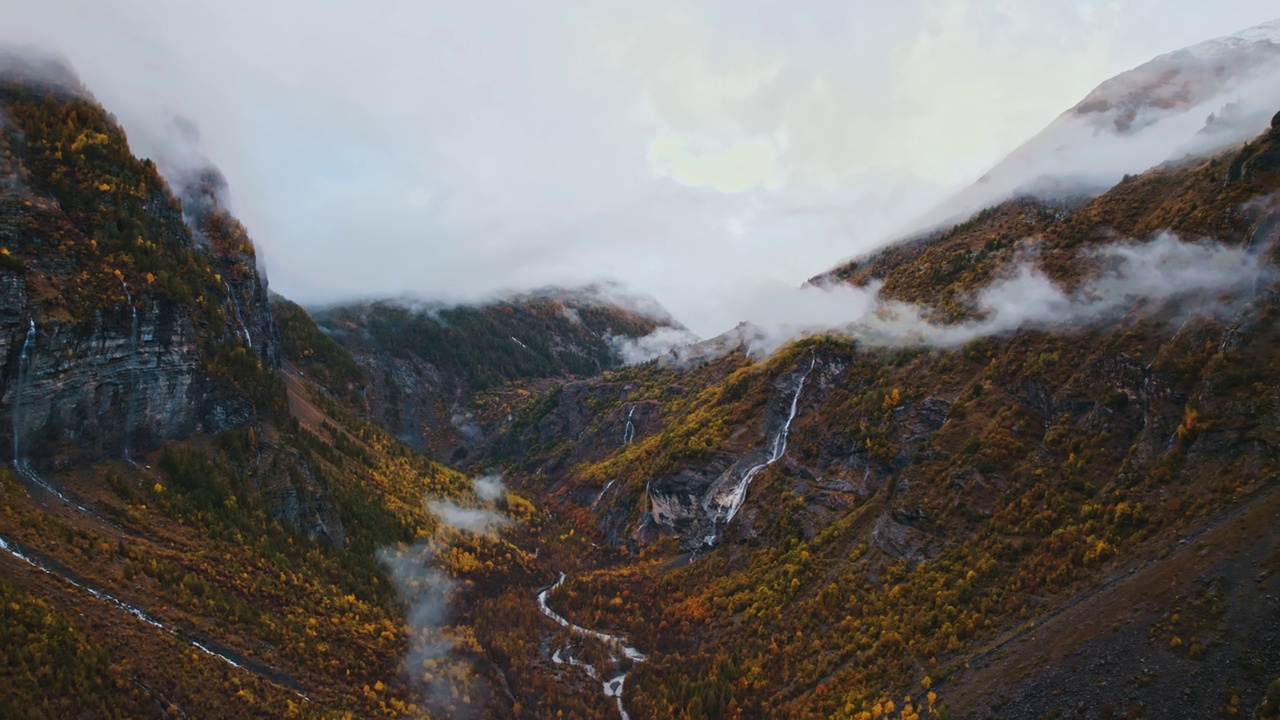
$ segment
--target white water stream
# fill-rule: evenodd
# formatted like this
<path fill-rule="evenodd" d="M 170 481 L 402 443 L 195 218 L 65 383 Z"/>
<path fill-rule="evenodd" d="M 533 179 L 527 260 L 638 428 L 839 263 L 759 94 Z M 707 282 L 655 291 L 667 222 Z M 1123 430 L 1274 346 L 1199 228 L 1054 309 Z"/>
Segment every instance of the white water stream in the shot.
<path fill-rule="evenodd" d="M 241 326 L 243 337 L 249 349 L 253 349 L 253 343 L 249 328 L 240 309 L 239 301 L 234 292 L 230 287 L 228 283 L 224 281 L 224 288 L 226 289 L 236 320 Z"/>
<path fill-rule="evenodd" d="M 136 399 L 139 369 L 138 364 L 138 313 L 127 285 L 122 280 L 122 284 L 129 307 L 131 318 L 129 339 L 130 345 L 129 375 L 130 379 L 130 389 L 127 403 L 124 437 L 123 457 L 127 462 L 134 463 L 131 452 L 133 426 L 135 422 L 136 412 Z"/>
<path fill-rule="evenodd" d="M 612 486 L 616 483 L 616 478 L 608 482 L 601 491 L 592 505 L 593 510 L 597 506 Z"/>
<path fill-rule="evenodd" d="M 615 652 L 633 662 L 643 662 L 648 658 L 629 644 L 625 637 L 602 632 L 579 626 L 572 623 L 552 610 L 547 603 L 548 595 L 565 581 L 566 575 L 561 573 L 556 583 L 540 592 L 537 597 L 540 610 L 546 616 L 573 633 L 593 638 L 605 644 Z M 621 720 L 631 719 L 623 703 L 622 694 L 627 674 L 625 672 L 604 682 L 603 691 L 606 696 L 615 699 Z M 582 668 L 593 679 L 599 681 L 600 677 L 598 670 L 589 664 L 581 661 L 568 654 L 557 650 L 551 659 L 558 664 L 566 662 L 573 666 Z"/>
<path fill-rule="evenodd" d="M 158 621 L 139 608 L 101 591 L 83 584 L 49 567 L 25 554 L 14 544 L 0 536 L 0 549 L 31 566 L 76 588 L 84 591 L 95 598 L 126 612 L 142 622 L 164 631 L 209 655 L 222 661 L 233 667 L 251 672 L 239 662 L 195 640 L 185 636 L 177 630 Z M 267 678 L 263 678 L 274 685 L 289 690 L 305 700 L 311 701 L 306 695 L 290 688 L 286 688 Z"/>
<path fill-rule="evenodd" d="M 703 539 L 707 545 L 714 545 L 717 535 L 717 528 L 722 524 L 728 524 L 741 508 L 745 501 L 749 485 L 759 473 L 782 458 L 786 451 L 789 429 L 797 413 L 799 400 L 807 378 L 816 365 L 816 356 L 811 361 L 810 367 L 800 376 L 791 399 L 788 417 L 774 437 L 770 454 L 765 461 L 751 467 L 745 472 L 726 498 L 722 497 L 711 498 L 706 509 L 710 511 L 712 504 L 716 506 L 712 518 L 712 532 Z"/>
<path fill-rule="evenodd" d="M 19 476 L 56 497 L 65 504 L 71 505 L 88 514 L 93 514 L 90 510 L 74 502 L 56 488 L 42 478 L 31 465 L 25 454 L 22 440 L 26 422 L 23 404 L 23 399 L 30 381 L 31 354 L 37 330 L 34 319 L 29 319 L 29 326 L 25 335 L 19 358 L 18 371 L 14 389 L 12 424 L 12 466 Z"/>
<path fill-rule="evenodd" d="M 623 440 L 624 445 L 629 444 L 633 441 L 635 432 L 635 427 L 632 419 L 635 408 L 633 405 L 628 412 L 624 429 Z"/>

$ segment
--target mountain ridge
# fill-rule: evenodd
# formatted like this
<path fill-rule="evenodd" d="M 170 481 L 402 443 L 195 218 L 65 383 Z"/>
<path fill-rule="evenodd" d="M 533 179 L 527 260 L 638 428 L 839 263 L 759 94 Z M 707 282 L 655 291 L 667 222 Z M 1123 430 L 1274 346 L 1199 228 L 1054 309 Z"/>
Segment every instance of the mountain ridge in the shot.
<path fill-rule="evenodd" d="M 221 180 L 212 170 L 175 193 L 112 120 L 86 99 L 0 83 L 0 418 L 9 418 L 12 468 L 0 471 L 0 712 L 15 716 L 918 718 L 1274 715 L 1280 696 L 1276 477 L 1280 477 L 1280 114 L 1248 143 L 1199 159 L 1149 169 L 1071 203 L 1013 198 L 964 222 L 834 269 L 827 280 L 877 290 L 888 314 L 910 308 L 932 328 L 978 328 L 949 342 L 896 342 L 842 327 L 798 339 L 767 355 L 750 354 L 747 325 L 691 350 L 632 364 L 614 341 L 637 342 L 675 324 L 622 305 L 537 295 L 480 307 L 405 307 L 389 301 L 314 313 L 269 294 L 239 222 L 217 202 Z M 1112 292 L 1107 312 L 984 327 L 983 293 L 1019 277 L 1067 298 Z M 1225 264 L 1224 282 L 1136 278 L 1121 271 L 1144 248 L 1156 268 Z M 485 475 L 477 479 L 430 459 L 431 454 Z M 395 422 L 407 403 L 433 407 Z"/>
<path fill-rule="evenodd" d="M 1271 79 L 1280 67 L 1280 19 L 1159 56 L 1107 80 L 988 170 L 981 178 L 917 221 L 904 234 L 910 236 L 960 222 L 974 213 L 1020 193 L 1048 199 L 1093 195 L 1113 185 L 1126 175 L 1137 174 L 1162 163 L 1210 155 L 1251 139 L 1264 130 L 1280 98 Z"/>

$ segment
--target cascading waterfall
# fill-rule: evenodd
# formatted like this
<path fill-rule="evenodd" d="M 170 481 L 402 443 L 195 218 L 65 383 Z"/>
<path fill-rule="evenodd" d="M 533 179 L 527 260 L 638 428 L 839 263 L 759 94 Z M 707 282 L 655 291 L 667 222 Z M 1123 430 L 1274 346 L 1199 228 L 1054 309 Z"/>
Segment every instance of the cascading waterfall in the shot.
<path fill-rule="evenodd" d="M 597 506 L 612 486 L 616 483 L 616 479 L 612 479 L 605 485 L 592 505 L 593 510 Z"/>
<path fill-rule="evenodd" d="M 228 298 L 233 310 L 236 320 L 240 326 L 247 346 L 251 349 L 253 348 L 253 343 L 249 328 L 247 324 L 244 320 L 240 309 L 238 300 L 235 294 L 228 284 L 224 280 L 224 286 L 228 294 Z"/>
<path fill-rule="evenodd" d="M 66 504 L 71 502 L 62 492 L 43 480 L 31 465 L 25 455 L 22 440 L 26 420 L 23 405 L 23 398 L 27 390 L 32 351 L 37 331 L 35 321 L 31 317 L 20 353 L 18 371 L 14 391 L 12 425 L 12 433 L 13 467 L 20 476 L 55 496 Z"/>
<path fill-rule="evenodd" d="M 631 443 L 634 438 L 635 428 L 632 418 L 634 413 L 635 408 L 633 405 L 628 412 L 624 428 L 623 441 L 624 445 Z"/>
<path fill-rule="evenodd" d="M 756 475 L 782 458 L 786 451 L 789 429 L 798 412 L 798 402 L 808 376 L 816 366 L 816 357 L 813 357 L 810 366 L 799 378 L 791 400 L 788 417 L 773 439 L 770 455 L 765 461 L 749 468 L 729 495 L 727 504 L 716 498 L 718 507 L 712 517 L 712 532 L 704 538 L 705 545 L 714 545 L 717 535 L 717 529 L 722 522 L 727 525 L 741 508 L 745 501 L 748 487 Z"/>
<path fill-rule="evenodd" d="M 12 455 L 15 466 L 20 466 L 22 462 L 22 453 L 21 436 L 24 420 L 22 409 L 22 401 L 27 379 L 27 368 L 29 361 L 31 345 L 34 341 L 36 333 L 36 327 L 34 319 L 29 319 L 29 326 L 25 335 L 20 353 L 17 376 L 14 392 L 12 426 Z"/>
<path fill-rule="evenodd" d="M 126 414 L 125 435 L 123 453 L 124 460 L 134 463 L 131 453 L 133 428 L 136 418 L 136 399 L 139 369 L 138 364 L 138 313 L 132 297 L 126 284 L 124 290 L 131 313 L 130 337 L 130 355 L 129 366 L 130 388 Z"/>
<path fill-rule="evenodd" d="M 556 583 L 540 592 L 537 597 L 539 608 L 543 614 L 571 632 L 593 638 L 605 644 L 612 650 L 634 663 L 644 662 L 648 657 L 627 644 L 627 638 L 577 626 L 552 610 L 547 603 L 548 595 L 565 581 L 566 576 L 562 571 Z M 628 673 L 624 672 L 602 683 L 605 696 L 615 699 L 621 720 L 631 720 L 623 703 L 622 694 L 626 678 Z M 582 667 L 592 679 L 599 681 L 600 677 L 595 667 L 576 659 L 566 653 L 563 658 L 558 649 L 552 658 L 553 662 L 567 662 L 573 666 Z"/>
<path fill-rule="evenodd" d="M 644 528 L 648 522 L 652 519 L 652 507 L 651 490 L 652 478 L 647 479 L 642 500 L 640 506 L 643 510 L 636 526 L 637 531 Z"/>

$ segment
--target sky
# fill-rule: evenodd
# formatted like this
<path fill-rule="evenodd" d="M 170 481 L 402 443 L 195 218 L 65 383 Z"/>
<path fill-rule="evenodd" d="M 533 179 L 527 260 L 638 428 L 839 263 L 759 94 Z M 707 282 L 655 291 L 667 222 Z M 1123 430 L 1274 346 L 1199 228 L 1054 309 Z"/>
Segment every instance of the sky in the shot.
<path fill-rule="evenodd" d="M 730 328 L 763 299 L 896 237 L 894 233 L 982 174 L 1104 80 L 1162 53 L 1277 18 L 1274 1 L 891 0 L 779 2 L 757 0 L 490 2 L 286 0 L 0 0 L 0 40 L 51 48 L 67 57 L 91 92 L 122 121 L 137 153 L 174 163 L 200 156 L 219 166 L 230 183 L 230 204 L 257 242 L 273 290 L 306 304 L 395 295 L 470 301 L 542 286 L 616 280 L 653 295 L 678 319 L 704 338 Z M 197 145 L 182 128 L 179 118 L 200 129 Z"/>

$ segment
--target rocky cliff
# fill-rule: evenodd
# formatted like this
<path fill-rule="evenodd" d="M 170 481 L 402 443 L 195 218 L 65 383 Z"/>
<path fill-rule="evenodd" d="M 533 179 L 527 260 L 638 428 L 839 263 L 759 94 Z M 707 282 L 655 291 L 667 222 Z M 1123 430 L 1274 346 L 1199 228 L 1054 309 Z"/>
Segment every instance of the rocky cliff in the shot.
<path fill-rule="evenodd" d="M 0 428 L 12 436 L 12 459 L 130 456 L 155 448 L 159 442 L 249 424 L 255 410 L 271 405 L 269 371 L 278 365 L 278 341 L 263 282 L 247 234 L 216 201 L 219 175 L 204 171 L 184 191 L 186 206 L 173 194 L 153 163 L 133 157 L 120 126 L 64 75 L 35 74 L 9 64 L 0 83 L 0 177 L 4 178 L 0 199 L 0 349 L 4 372 L 0 380 Z"/>

